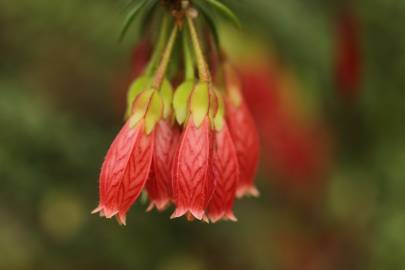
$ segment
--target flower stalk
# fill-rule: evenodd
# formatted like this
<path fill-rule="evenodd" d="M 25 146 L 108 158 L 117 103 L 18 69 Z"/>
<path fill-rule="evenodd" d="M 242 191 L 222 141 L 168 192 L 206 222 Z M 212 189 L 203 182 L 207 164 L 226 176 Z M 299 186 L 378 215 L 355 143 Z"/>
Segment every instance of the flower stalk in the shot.
<path fill-rule="evenodd" d="M 161 61 L 156 71 L 154 79 L 152 83 L 152 88 L 157 90 L 160 89 L 162 82 L 165 77 L 168 65 L 171 58 L 171 56 L 176 39 L 178 31 L 178 27 L 177 24 L 175 24 L 170 36 L 167 44 L 162 56 Z"/>
<path fill-rule="evenodd" d="M 187 16 L 188 27 L 190 34 L 193 46 L 195 53 L 197 64 L 199 75 L 199 79 L 204 82 L 210 82 L 211 78 L 207 63 L 206 63 L 202 49 L 197 32 L 195 26 L 193 19 L 191 16 Z"/>

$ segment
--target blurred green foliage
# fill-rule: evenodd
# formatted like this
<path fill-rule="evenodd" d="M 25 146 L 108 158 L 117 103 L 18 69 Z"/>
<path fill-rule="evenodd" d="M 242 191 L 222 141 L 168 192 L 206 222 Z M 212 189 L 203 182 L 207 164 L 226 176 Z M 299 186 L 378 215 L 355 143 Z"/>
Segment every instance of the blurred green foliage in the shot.
<path fill-rule="evenodd" d="M 0 1 L 0 269 L 159 269 L 163 270 L 250 269 L 403 269 L 405 265 L 405 126 L 405 75 L 405 37 L 403 33 L 405 2 L 392 0 L 356 1 L 352 4 L 361 21 L 364 65 L 360 101 L 350 110 L 339 103 L 333 80 L 334 17 L 342 1 L 256 0 L 224 0 L 239 14 L 245 31 L 259 36 L 271 46 L 281 60 L 295 72 L 306 91 L 302 95 L 314 100 L 333 131 L 338 147 L 327 188 L 307 205 L 278 194 L 262 176 L 259 180 L 262 198 L 235 203 L 239 222 L 209 225 L 169 219 L 169 213 L 143 213 L 146 206 L 139 203 L 131 211 L 125 228 L 90 215 L 97 202 L 97 183 L 99 168 L 105 153 L 119 126 L 126 99 L 116 99 L 110 88 L 125 91 L 125 79 L 129 73 L 130 51 L 138 36 L 137 25 L 131 29 L 127 39 L 120 45 L 117 40 L 123 17 L 124 0 L 79 1 L 21 0 Z"/>

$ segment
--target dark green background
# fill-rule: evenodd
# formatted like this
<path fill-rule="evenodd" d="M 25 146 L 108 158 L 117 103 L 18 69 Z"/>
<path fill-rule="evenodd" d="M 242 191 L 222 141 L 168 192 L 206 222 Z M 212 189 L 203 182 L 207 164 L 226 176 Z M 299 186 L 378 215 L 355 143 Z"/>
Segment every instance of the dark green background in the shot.
<path fill-rule="evenodd" d="M 351 113 L 343 112 L 336 96 L 332 70 L 333 53 L 334 19 L 342 1 L 298 0 L 226 0 L 241 17 L 246 30 L 270 42 L 278 56 L 296 75 L 307 91 L 302 94 L 311 98 L 320 109 L 323 118 L 329 121 L 339 146 L 327 188 L 320 196 L 319 203 L 307 208 L 283 201 L 263 176 L 257 181 L 263 195 L 258 199 L 238 201 L 235 208 L 240 222 L 211 225 L 169 219 L 169 212 L 144 214 L 145 205 L 139 203 L 130 211 L 127 228 L 89 215 L 97 202 L 97 178 L 103 156 L 119 127 L 124 101 L 113 97 L 111 89 L 125 92 L 125 78 L 129 71 L 131 48 L 136 40 L 136 26 L 123 44 L 116 43 L 123 16 L 124 1 L 99 1 L 1 0 L 0 5 L 0 269 L 159 269 L 163 270 L 238 269 L 405 269 L 405 51 L 405 0 L 354 0 L 353 8 L 358 15 L 362 26 L 361 36 L 364 65 L 360 99 Z"/>

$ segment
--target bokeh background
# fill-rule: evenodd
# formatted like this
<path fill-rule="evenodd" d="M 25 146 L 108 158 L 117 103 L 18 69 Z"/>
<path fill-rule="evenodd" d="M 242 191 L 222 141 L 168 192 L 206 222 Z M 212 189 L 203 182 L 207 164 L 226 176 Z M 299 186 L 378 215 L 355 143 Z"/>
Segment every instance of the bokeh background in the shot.
<path fill-rule="evenodd" d="M 138 203 L 130 211 L 127 228 L 118 226 L 114 220 L 108 222 L 89 213 L 97 204 L 97 182 L 100 165 L 111 141 L 120 127 L 125 104 L 125 92 L 133 70 L 133 49 L 139 35 L 134 26 L 124 42 L 118 43 L 117 38 L 124 16 L 125 0 L 70 1 L 32 0 L 0 0 L 0 270 L 56 269 L 61 270 L 122 269 L 194 270 L 217 269 L 225 270 L 268 269 L 292 270 L 367 269 L 405 269 L 405 70 L 405 0 L 322 1 L 318 0 L 225 0 L 241 18 L 244 28 L 239 34 L 224 25 L 221 37 L 241 71 L 247 99 L 251 106 L 262 136 L 262 159 L 257 183 L 261 192 L 261 198 L 237 201 L 235 209 L 239 222 L 210 225 L 169 219 L 170 212 L 144 214 L 146 204 Z"/>

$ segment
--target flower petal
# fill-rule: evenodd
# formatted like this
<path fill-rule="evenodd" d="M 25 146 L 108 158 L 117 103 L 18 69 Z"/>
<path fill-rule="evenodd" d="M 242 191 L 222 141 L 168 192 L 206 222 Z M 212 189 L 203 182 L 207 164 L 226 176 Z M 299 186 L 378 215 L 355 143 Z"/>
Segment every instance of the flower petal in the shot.
<path fill-rule="evenodd" d="M 192 118 L 190 118 L 183 133 L 174 164 L 173 175 L 173 198 L 176 205 L 176 209 L 171 218 L 179 217 L 187 213 L 189 213 L 199 220 L 203 219 L 205 211 L 214 190 L 214 181 L 212 176 L 210 163 L 211 153 L 211 139 L 210 124 L 207 116 L 197 128 Z"/>
<path fill-rule="evenodd" d="M 174 156 L 174 149 L 179 139 L 179 133 L 178 129 L 174 127 L 166 120 L 161 120 L 156 127 L 156 132 L 153 161 L 152 164 L 152 172 L 150 178 L 145 185 L 151 202 L 148 211 L 155 207 L 160 211 L 165 209 L 171 200 L 171 167 Z"/>
<path fill-rule="evenodd" d="M 225 124 L 222 130 L 216 133 L 215 140 L 216 146 L 213 155 L 213 170 L 214 178 L 216 181 L 216 186 L 215 191 L 209 203 L 207 214 L 209 218 L 212 222 L 216 222 L 223 218 L 225 219 L 236 220 L 232 211 L 236 190 L 237 184 L 239 180 L 239 165 L 234 144 L 227 126 Z"/>
<path fill-rule="evenodd" d="M 128 120 L 115 139 L 106 155 L 101 171 L 99 184 L 100 196 L 100 201 L 99 205 L 92 213 L 100 212 L 100 215 L 110 218 L 118 214 L 118 219 L 121 224 L 125 224 L 125 215 L 129 208 L 138 197 L 149 175 L 151 161 L 152 157 L 154 133 L 147 135 L 143 132 L 143 121 L 139 122 L 135 127 L 131 128 Z"/>

